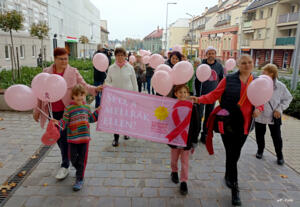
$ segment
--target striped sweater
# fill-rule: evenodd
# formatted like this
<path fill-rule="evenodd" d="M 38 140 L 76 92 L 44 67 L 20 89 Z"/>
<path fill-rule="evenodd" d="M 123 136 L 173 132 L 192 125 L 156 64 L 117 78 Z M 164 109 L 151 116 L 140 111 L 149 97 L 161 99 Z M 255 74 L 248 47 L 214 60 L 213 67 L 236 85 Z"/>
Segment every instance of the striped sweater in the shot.
<path fill-rule="evenodd" d="M 98 117 L 98 110 L 91 114 L 90 107 L 87 105 L 77 105 L 74 103 L 72 103 L 66 107 L 64 113 L 63 118 L 59 121 L 59 125 L 64 129 L 67 128 L 67 139 L 68 143 L 72 143 L 76 144 L 87 143 L 90 141 L 90 128 L 89 123 L 92 123 L 97 121 Z"/>

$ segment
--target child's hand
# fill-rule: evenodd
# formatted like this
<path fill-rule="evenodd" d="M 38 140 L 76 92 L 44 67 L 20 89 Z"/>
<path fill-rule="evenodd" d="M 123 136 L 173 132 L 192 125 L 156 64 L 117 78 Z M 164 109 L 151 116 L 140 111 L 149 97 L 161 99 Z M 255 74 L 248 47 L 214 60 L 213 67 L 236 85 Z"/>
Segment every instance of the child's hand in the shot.
<path fill-rule="evenodd" d="M 103 107 L 99 106 L 95 109 L 98 111 L 102 109 L 101 108 Z"/>
<path fill-rule="evenodd" d="M 51 119 L 51 122 L 52 120 L 54 124 L 59 125 L 59 121 L 55 119 Z"/>
<path fill-rule="evenodd" d="M 192 96 L 191 95 L 188 99 L 192 101 L 194 103 L 198 103 L 198 97 Z"/>

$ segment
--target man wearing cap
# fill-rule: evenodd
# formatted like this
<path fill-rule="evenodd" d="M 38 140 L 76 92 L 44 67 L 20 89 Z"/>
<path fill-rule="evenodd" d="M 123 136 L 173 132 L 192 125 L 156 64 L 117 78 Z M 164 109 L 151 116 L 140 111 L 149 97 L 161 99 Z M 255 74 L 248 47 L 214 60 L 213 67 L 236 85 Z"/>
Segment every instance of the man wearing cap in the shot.
<path fill-rule="evenodd" d="M 212 70 L 212 74 L 210 78 L 206 81 L 202 83 L 196 78 L 195 81 L 195 88 L 196 96 L 199 97 L 202 95 L 208 94 L 216 88 L 218 84 L 222 79 L 224 74 L 224 70 L 222 65 L 216 60 L 216 50 L 214 47 L 210 46 L 205 50 L 205 53 L 207 58 L 202 60 L 202 64 L 206 64 L 210 66 Z M 199 108 L 200 114 L 201 120 L 202 120 L 204 108 L 205 110 L 204 121 L 203 123 L 201 136 L 200 140 L 204 145 L 206 141 L 207 128 L 206 125 L 209 116 L 212 111 L 213 111 L 215 104 L 200 104 L 200 110 Z"/>

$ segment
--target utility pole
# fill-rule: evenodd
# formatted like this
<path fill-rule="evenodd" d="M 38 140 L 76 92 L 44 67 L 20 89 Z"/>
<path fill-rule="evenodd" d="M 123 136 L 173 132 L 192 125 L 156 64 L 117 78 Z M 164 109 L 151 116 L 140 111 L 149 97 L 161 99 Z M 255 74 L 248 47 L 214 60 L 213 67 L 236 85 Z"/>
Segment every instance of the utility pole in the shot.
<path fill-rule="evenodd" d="M 297 86 L 298 78 L 300 63 L 300 12 L 299 14 L 298 23 L 296 36 L 295 49 L 294 53 L 293 70 L 293 74 L 292 78 L 291 85 L 292 90 L 296 90 Z"/>

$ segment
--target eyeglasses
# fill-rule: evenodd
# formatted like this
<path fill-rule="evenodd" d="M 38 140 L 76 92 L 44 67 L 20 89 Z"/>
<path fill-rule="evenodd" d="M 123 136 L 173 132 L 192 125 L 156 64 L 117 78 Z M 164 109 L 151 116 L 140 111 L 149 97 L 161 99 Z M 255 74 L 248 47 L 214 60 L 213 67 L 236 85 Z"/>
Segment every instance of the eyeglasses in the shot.
<path fill-rule="evenodd" d="M 59 57 L 55 58 L 61 61 L 68 61 L 68 58 L 62 58 Z"/>

